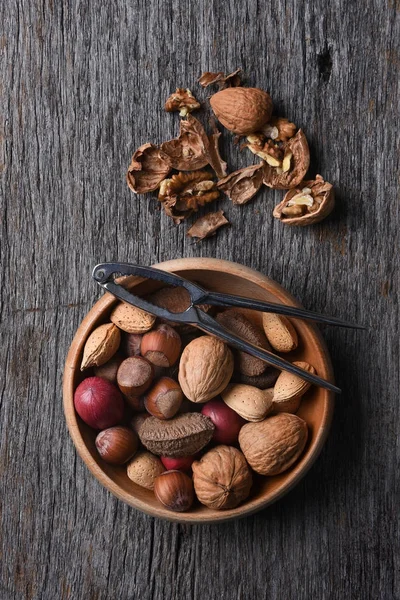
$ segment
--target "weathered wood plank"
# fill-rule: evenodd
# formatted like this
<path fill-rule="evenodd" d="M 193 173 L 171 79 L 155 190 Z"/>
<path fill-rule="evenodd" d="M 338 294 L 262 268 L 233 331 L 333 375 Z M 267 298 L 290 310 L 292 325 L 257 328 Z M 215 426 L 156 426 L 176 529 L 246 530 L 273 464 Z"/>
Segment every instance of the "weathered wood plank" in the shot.
<path fill-rule="evenodd" d="M 1 238 L 1 340 L 0 416 L 1 598 L 46 599 L 171 598 L 269 599 L 400 598 L 398 555 L 399 363 L 397 250 L 400 246 L 398 115 L 400 60 L 399 0 L 307 3 L 207 2 L 202 0 L 184 5 L 176 0 L 101 3 L 79 1 L 17 0 L 1 4 L 2 151 Z M 178 256 L 213 256 L 233 260 L 261 270 L 282 283 L 308 307 L 365 322 L 371 328 L 364 334 L 325 329 L 340 386 L 345 390 L 338 402 L 331 435 L 319 461 L 292 493 L 267 511 L 233 524 L 189 528 L 156 521 L 125 506 L 100 487 L 76 455 L 63 421 L 61 390 L 62 365 L 75 328 L 99 294 L 88 275 L 95 262 L 117 259 L 149 264 Z M 338 208 L 329 220 L 308 230 L 290 230 L 272 219 L 272 209 L 283 193 L 265 190 L 247 207 L 233 207 L 225 198 L 219 203 L 233 225 L 198 245 L 186 237 L 187 224 L 175 228 L 151 197 L 136 199 L 127 189 L 124 177 L 133 150 L 144 141 L 160 142 L 177 134 L 178 118 L 162 112 L 163 101 L 177 85 L 188 86 L 203 99 L 207 95 L 194 83 L 203 70 L 227 70 L 242 66 L 249 84 L 268 88 L 278 110 L 304 128 L 312 147 L 312 173 L 322 173 L 338 190 Z M 232 169 L 249 163 L 224 133 L 224 153 Z"/>

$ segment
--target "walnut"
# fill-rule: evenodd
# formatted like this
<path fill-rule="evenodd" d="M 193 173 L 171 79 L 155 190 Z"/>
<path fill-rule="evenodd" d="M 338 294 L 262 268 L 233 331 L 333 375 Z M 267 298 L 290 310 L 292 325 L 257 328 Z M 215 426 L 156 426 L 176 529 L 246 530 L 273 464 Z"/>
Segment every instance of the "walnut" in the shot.
<path fill-rule="evenodd" d="M 200 169 L 210 164 L 219 177 L 225 176 L 227 166 L 220 156 L 218 148 L 218 141 L 220 134 L 218 131 L 213 133 L 209 138 L 203 126 L 196 118 L 189 114 L 187 119 L 181 120 L 180 125 L 180 133 L 179 137 L 162 144 L 160 148 L 160 156 L 173 168 L 180 171 L 191 171 Z"/>
<path fill-rule="evenodd" d="M 200 104 L 193 95 L 189 89 L 181 88 L 177 88 L 175 93 L 172 93 L 167 100 L 165 104 L 165 111 L 170 112 L 179 111 L 180 116 L 186 117 L 188 113 L 200 108 Z"/>
<path fill-rule="evenodd" d="M 281 142 L 280 145 L 275 144 L 275 148 L 281 150 L 281 161 L 278 161 L 276 156 L 269 158 L 265 156 L 264 173 L 264 184 L 274 189 L 287 189 L 295 187 L 302 181 L 309 167 L 310 159 L 308 144 L 305 136 L 301 129 L 297 133 L 286 142 Z M 271 143 L 267 146 L 271 149 Z"/>
<path fill-rule="evenodd" d="M 296 415 L 285 413 L 279 413 L 260 422 L 246 424 L 240 429 L 239 440 L 240 447 L 252 469 L 260 474 L 270 476 L 279 474 L 287 470 L 299 457 L 303 451 L 307 441 L 308 435 L 307 423 Z"/>
<path fill-rule="evenodd" d="M 179 173 L 163 181 L 160 187 L 158 198 L 162 203 L 165 211 L 168 216 L 172 217 L 175 223 L 178 224 L 192 213 L 197 211 L 199 206 L 203 206 L 219 197 L 219 193 L 210 173 L 205 171 L 195 171 L 188 173 Z"/>
<path fill-rule="evenodd" d="M 194 486 L 197 497 L 202 504 L 214 509 L 233 509 L 249 496 L 252 483 L 252 477 L 251 472 L 242 453 L 234 447 L 221 445 L 207 452 L 199 461 L 195 461 L 192 465 Z"/>
<path fill-rule="evenodd" d="M 135 152 L 132 158 L 127 174 L 127 181 L 128 185 L 133 192 L 139 194 L 150 192 L 158 188 L 162 180 L 168 175 L 171 170 L 170 166 L 164 159 L 160 157 L 159 148 L 151 143 L 147 143 L 139 147 Z"/>
<path fill-rule="evenodd" d="M 263 181 L 263 167 L 264 163 L 259 164 L 246 167 L 238 170 L 230 174 L 217 182 L 217 188 L 222 190 L 232 201 L 233 203 L 238 205 L 245 204 L 258 192 L 262 185 Z"/>
<path fill-rule="evenodd" d="M 193 340 L 185 348 L 180 358 L 178 380 L 184 394 L 188 399 L 195 403 L 204 403 L 220 394 L 227 386 L 233 373 L 234 361 L 232 353 L 226 344 L 218 338 L 206 335 Z"/>
<path fill-rule="evenodd" d="M 304 181 L 297 187 L 289 191 L 285 196 L 282 202 L 276 206 L 273 212 L 274 217 L 289 225 L 297 225 L 304 226 L 319 222 L 330 214 L 334 207 L 334 195 L 333 186 L 329 183 L 324 181 L 321 175 L 317 175 L 315 180 Z"/>
<path fill-rule="evenodd" d="M 225 76 L 223 72 L 204 72 L 198 80 L 201 86 L 205 88 L 213 84 L 218 84 L 219 89 L 223 89 L 227 87 L 237 87 L 241 86 L 241 78 L 239 74 L 241 70 L 240 68 Z"/>
<path fill-rule="evenodd" d="M 222 210 L 215 212 L 206 214 L 198 219 L 196 221 L 188 231 L 187 234 L 188 236 L 197 238 L 200 240 L 204 239 L 204 238 L 213 236 L 220 227 L 224 225 L 229 224 L 229 221 L 225 218 L 224 213 Z"/>

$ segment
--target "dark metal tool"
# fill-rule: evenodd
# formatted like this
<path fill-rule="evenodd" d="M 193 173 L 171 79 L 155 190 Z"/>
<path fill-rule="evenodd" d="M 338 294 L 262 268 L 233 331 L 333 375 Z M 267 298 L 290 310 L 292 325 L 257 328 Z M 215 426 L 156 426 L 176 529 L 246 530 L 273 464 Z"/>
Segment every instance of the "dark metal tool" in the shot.
<path fill-rule="evenodd" d="M 177 275 L 154 268 L 124 263 L 105 263 L 95 266 L 92 275 L 96 282 L 105 290 L 122 300 L 160 318 L 179 323 L 191 324 L 206 332 L 216 336 L 236 348 L 259 358 L 278 368 L 299 376 L 305 380 L 336 393 L 341 393 L 340 389 L 331 383 L 294 365 L 271 352 L 260 348 L 236 336 L 196 305 L 206 304 L 217 306 L 234 306 L 279 314 L 352 328 L 365 329 L 361 326 L 349 323 L 333 317 L 329 317 L 299 308 L 237 296 L 209 291 Z M 185 288 L 190 295 L 191 303 L 186 311 L 179 313 L 173 313 L 131 293 L 115 280 L 120 277 L 129 275 L 160 281 L 170 286 Z"/>

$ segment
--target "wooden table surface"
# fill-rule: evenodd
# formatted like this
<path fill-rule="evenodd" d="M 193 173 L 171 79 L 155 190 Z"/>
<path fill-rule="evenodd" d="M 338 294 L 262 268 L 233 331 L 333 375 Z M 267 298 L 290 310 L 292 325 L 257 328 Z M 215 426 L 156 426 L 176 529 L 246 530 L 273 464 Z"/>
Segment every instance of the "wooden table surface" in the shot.
<path fill-rule="evenodd" d="M 148 599 L 389 600 L 400 597 L 398 520 L 399 494 L 399 268 L 399 160 L 400 0 L 232 2 L 155 0 L 101 2 L 77 0 L 7 0 L 1 4 L 2 135 L 1 256 L 0 500 L 1 508 L 0 600 L 19 599 Z M 78 457 L 64 423 L 61 388 L 64 360 L 75 329 L 100 294 L 89 273 L 96 262 L 116 259 L 146 264 L 186 256 L 218 257 L 248 265 L 278 280 L 308 308 L 368 324 L 368 332 L 360 333 L 333 328 L 324 330 L 340 387 L 331 434 L 319 460 L 301 483 L 279 503 L 248 519 L 216 526 L 183 526 L 155 520 L 121 503 L 98 484 Z M 175 86 L 189 86 L 203 101 L 207 95 L 195 82 L 203 70 L 231 70 L 241 66 L 249 84 L 269 90 L 277 111 L 305 129 L 311 148 L 312 174 L 321 173 L 337 187 L 337 208 L 329 220 L 309 228 L 287 228 L 271 216 L 283 193 L 265 188 L 248 206 L 234 207 L 226 197 L 218 203 L 233 225 L 198 245 L 186 236 L 188 222 L 176 227 L 160 210 L 154 196 L 136 197 L 127 188 L 124 175 L 134 149 L 146 141 L 161 142 L 177 135 L 179 116 L 163 113 L 163 103 Z M 224 134 L 223 152 L 232 171 L 253 159 L 232 146 L 230 135 Z"/>

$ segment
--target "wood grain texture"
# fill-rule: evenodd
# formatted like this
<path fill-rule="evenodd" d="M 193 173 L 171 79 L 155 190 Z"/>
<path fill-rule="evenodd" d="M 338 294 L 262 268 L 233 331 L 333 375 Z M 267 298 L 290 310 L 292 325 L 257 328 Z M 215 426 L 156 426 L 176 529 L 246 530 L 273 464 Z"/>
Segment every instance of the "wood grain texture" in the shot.
<path fill-rule="evenodd" d="M 400 91 L 400 8 L 398 0 L 279 2 L 156 1 L 9 0 L 0 4 L 1 90 L 1 285 L 0 472 L 1 539 L 0 594 L 1 599 L 172 599 L 185 598 L 317 600 L 321 599 L 400 599 L 398 515 L 399 482 L 399 276 L 397 252 L 400 245 L 398 115 Z M 262 513 L 231 524 L 187 527 L 156 521 L 117 501 L 94 480 L 77 456 L 63 421 L 61 383 L 64 358 L 76 327 L 99 294 L 89 275 L 95 262 L 117 259 L 147 264 L 182 256 L 212 256 L 233 260 L 262 271 L 284 285 L 309 308 L 368 323 L 366 334 L 325 328 L 339 386 L 345 390 L 337 405 L 332 431 L 324 451 L 306 478 L 283 500 Z M 178 117 L 164 114 L 161 106 L 175 86 L 187 85 L 205 99 L 195 82 L 203 70 L 244 68 L 248 83 L 270 90 L 277 110 L 305 129 L 312 151 L 312 174 L 320 173 L 337 187 L 337 209 L 328 220 L 309 229 L 288 229 L 270 216 L 283 193 L 264 190 L 250 205 L 234 208 L 226 198 L 219 203 L 233 225 L 198 245 L 186 237 L 187 225 L 175 227 L 151 197 L 135 198 L 125 185 L 125 171 L 135 148 L 147 141 L 160 142 L 177 134 Z M 232 170 L 249 162 L 224 136 L 223 152 Z"/>

